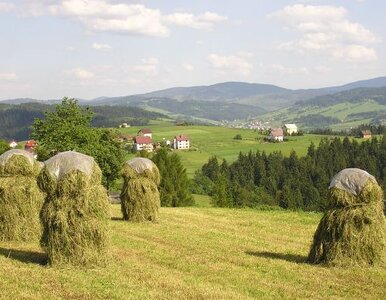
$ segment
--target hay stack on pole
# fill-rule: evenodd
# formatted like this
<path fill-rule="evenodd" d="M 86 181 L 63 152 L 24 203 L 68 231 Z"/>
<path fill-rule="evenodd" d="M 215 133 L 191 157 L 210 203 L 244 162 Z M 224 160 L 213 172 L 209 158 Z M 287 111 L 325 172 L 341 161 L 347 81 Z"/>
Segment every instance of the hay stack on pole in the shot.
<path fill-rule="evenodd" d="M 364 266 L 377 264 L 382 258 L 382 253 L 385 246 L 385 218 L 383 212 L 383 192 L 373 176 L 366 172 L 360 169 L 349 168 L 343 170 L 336 175 L 332 180 L 329 187 L 328 204 L 327 210 L 320 222 L 314 236 L 314 240 L 308 258 L 309 263 L 322 263 L 334 266 L 348 266 L 353 265 Z"/>
<path fill-rule="evenodd" d="M 20 241 L 30 241 L 38 238 L 41 234 L 41 227 L 39 218 L 39 214 L 44 200 L 44 195 L 40 190 L 36 182 L 36 178 L 41 170 L 41 166 L 34 158 L 32 154 L 24 150 L 14 149 L 3 153 L 0 157 L 0 240 L 5 241 L 17 240 Z"/>
<path fill-rule="evenodd" d="M 47 194 L 41 213 L 41 219 L 43 226 L 43 234 L 41 240 L 41 246 L 46 251 L 50 264 L 95 265 L 103 265 L 106 260 L 108 241 L 108 230 L 107 225 L 109 217 L 109 206 L 107 193 L 101 182 L 101 171 L 92 157 L 72 151 L 66 151 L 58 154 L 47 160 L 38 180 L 38 184 Z"/>
<path fill-rule="evenodd" d="M 158 186 L 160 182 L 160 174 L 158 168 L 151 160 L 144 158 L 135 158 L 128 161 L 124 164 L 122 175 L 124 182 L 120 197 L 121 199 L 121 207 L 124 221 L 125 220 L 137 222 L 148 221 L 157 221 L 158 213 L 160 206 L 160 195 L 158 190 Z"/>

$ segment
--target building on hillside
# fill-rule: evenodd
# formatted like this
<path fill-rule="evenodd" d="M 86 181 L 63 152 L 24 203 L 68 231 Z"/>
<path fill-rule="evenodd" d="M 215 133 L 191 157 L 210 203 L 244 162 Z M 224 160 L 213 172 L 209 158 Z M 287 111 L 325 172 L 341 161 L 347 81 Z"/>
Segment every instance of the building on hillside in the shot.
<path fill-rule="evenodd" d="M 142 136 L 151 138 L 152 140 L 152 130 L 147 128 L 145 128 L 140 130 L 139 130 L 137 134 L 138 136 Z"/>
<path fill-rule="evenodd" d="M 372 134 L 370 130 L 362 130 L 361 133 L 361 137 L 365 139 L 370 139 L 372 136 Z"/>
<path fill-rule="evenodd" d="M 188 136 L 186 135 L 180 135 L 175 137 L 173 141 L 173 148 L 176 149 L 190 149 L 190 140 Z"/>
<path fill-rule="evenodd" d="M 10 148 L 16 148 L 18 145 L 18 143 L 14 140 L 10 140 L 8 144 Z"/>
<path fill-rule="evenodd" d="M 119 125 L 119 128 L 127 128 L 131 126 L 127 123 L 123 123 Z"/>
<path fill-rule="evenodd" d="M 152 152 L 154 147 L 153 146 L 153 142 L 151 138 L 147 136 L 136 136 L 134 139 L 134 148 L 137 152 L 138 151 L 144 150 L 148 152 Z"/>
<path fill-rule="evenodd" d="M 276 129 L 271 129 L 269 137 L 268 137 L 270 141 L 275 141 L 282 142 L 284 139 L 284 133 L 282 128 L 274 128 Z"/>
<path fill-rule="evenodd" d="M 284 127 L 285 132 L 289 135 L 296 134 L 298 131 L 298 129 L 296 125 L 294 124 L 285 124 Z"/>

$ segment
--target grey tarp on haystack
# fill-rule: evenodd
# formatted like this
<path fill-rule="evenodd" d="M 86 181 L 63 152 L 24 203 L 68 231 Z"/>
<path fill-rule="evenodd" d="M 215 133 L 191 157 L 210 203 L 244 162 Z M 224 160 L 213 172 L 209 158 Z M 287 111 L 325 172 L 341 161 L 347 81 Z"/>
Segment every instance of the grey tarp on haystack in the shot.
<path fill-rule="evenodd" d="M 91 176 L 92 172 L 93 172 L 94 160 L 93 158 L 84 154 L 73 151 L 67 151 L 59 153 L 53 157 L 44 162 L 45 165 L 50 175 L 54 177 L 59 180 L 64 176 L 70 172 L 74 170 L 78 170 L 86 175 Z"/>
<path fill-rule="evenodd" d="M 134 158 L 130 160 L 125 163 L 130 166 L 133 169 L 139 174 L 140 174 L 146 170 L 150 170 L 150 172 L 153 168 L 153 163 L 150 159 L 144 158 Z"/>
<path fill-rule="evenodd" d="M 356 196 L 360 194 L 364 186 L 369 179 L 376 181 L 374 177 L 367 172 L 363 170 L 356 168 L 348 168 L 344 169 L 334 176 L 330 184 L 329 189 L 334 188 L 340 189 L 348 192 Z"/>
<path fill-rule="evenodd" d="M 1 166 L 5 166 L 10 158 L 15 155 L 25 156 L 32 166 L 34 165 L 35 160 L 32 154 L 31 153 L 24 150 L 18 149 L 12 149 L 0 155 L 0 164 Z"/>

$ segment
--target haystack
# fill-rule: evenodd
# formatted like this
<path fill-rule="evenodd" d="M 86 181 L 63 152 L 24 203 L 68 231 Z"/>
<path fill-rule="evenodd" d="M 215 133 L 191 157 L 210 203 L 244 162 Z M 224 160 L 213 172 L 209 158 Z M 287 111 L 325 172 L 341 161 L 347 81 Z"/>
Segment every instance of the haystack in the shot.
<path fill-rule="evenodd" d="M 38 184 L 47 194 L 41 213 L 41 219 L 43 226 L 43 233 L 40 244 L 47 254 L 51 264 L 96 265 L 100 265 L 105 262 L 108 244 L 108 230 L 107 225 L 109 217 L 109 206 L 107 193 L 101 182 L 101 171 L 93 158 L 83 154 L 71 151 L 67 151 L 58 154 L 46 161 L 43 169 L 38 179 Z"/>
<path fill-rule="evenodd" d="M 158 168 L 151 160 L 144 158 L 135 158 L 128 161 L 124 164 L 122 175 L 124 182 L 120 197 L 121 199 L 121 207 L 124 221 L 125 220 L 137 222 L 146 221 L 157 221 L 158 213 L 160 206 L 160 195 L 158 190 L 158 186 L 160 182 L 160 176 Z"/>
<path fill-rule="evenodd" d="M 39 214 L 44 200 L 44 195 L 37 186 L 36 178 L 41 169 L 40 164 L 36 161 L 31 153 L 23 150 L 14 149 L 3 153 L 0 157 L 0 240 L 7 241 L 15 240 L 20 241 L 29 241 L 37 239 L 41 233 L 41 227 L 39 218 Z"/>
<path fill-rule="evenodd" d="M 309 263 L 324 263 L 328 265 L 338 266 L 363 265 L 373 265 L 379 262 L 382 258 L 382 253 L 385 246 L 385 218 L 383 212 L 383 194 L 381 189 L 372 175 L 360 169 L 344 169 L 335 176 L 330 183 L 328 197 L 328 206 L 326 212 L 321 220 L 314 236 L 314 240 L 308 258 Z"/>

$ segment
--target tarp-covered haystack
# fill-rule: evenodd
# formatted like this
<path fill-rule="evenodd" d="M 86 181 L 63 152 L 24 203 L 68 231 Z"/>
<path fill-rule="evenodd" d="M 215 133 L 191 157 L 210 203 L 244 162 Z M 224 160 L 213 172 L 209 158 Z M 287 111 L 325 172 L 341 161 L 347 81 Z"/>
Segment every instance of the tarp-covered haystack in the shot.
<path fill-rule="evenodd" d="M 24 241 L 37 239 L 41 233 L 41 227 L 39 218 L 39 214 L 44 200 L 44 195 L 38 187 L 36 179 L 41 169 L 40 165 L 34 158 L 32 154 L 24 150 L 13 149 L 3 153 L 0 157 L 0 240 L 6 241 L 17 240 Z"/>
<path fill-rule="evenodd" d="M 385 246 L 385 218 L 383 212 L 383 192 L 373 176 L 363 170 L 350 168 L 342 170 L 332 180 L 329 187 L 328 202 L 327 210 L 320 222 L 314 236 L 314 240 L 308 258 L 309 263 L 324 263 L 328 265 L 339 266 L 362 265 L 374 265 L 382 259 L 382 253 Z"/>
<path fill-rule="evenodd" d="M 101 184 L 101 171 L 92 157 L 72 151 L 66 151 L 58 154 L 46 161 L 43 169 L 38 179 L 38 184 L 47 194 L 41 214 L 41 219 L 43 226 L 43 234 L 40 242 L 47 255 L 51 264 L 59 264 L 66 263 L 76 265 L 99 265 L 105 263 L 108 244 L 108 230 L 107 225 L 109 217 L 109 204 L 106 190 Z"/>
<path fill-rule="evenodd" d="M 160 195 L 158 190 L 158 186 L 160 182 L 160 174 L 158 168 L 151 160 L 144 158 L 134 158 L 134 159 L 127 161 L 124 165 L 122 174 L 124 182 L 120 197 L 121 199 L 121 207 L 124 220 L 139 222 L 144 221 L 157 221 L 158 213 L 160 206 Z"/>

